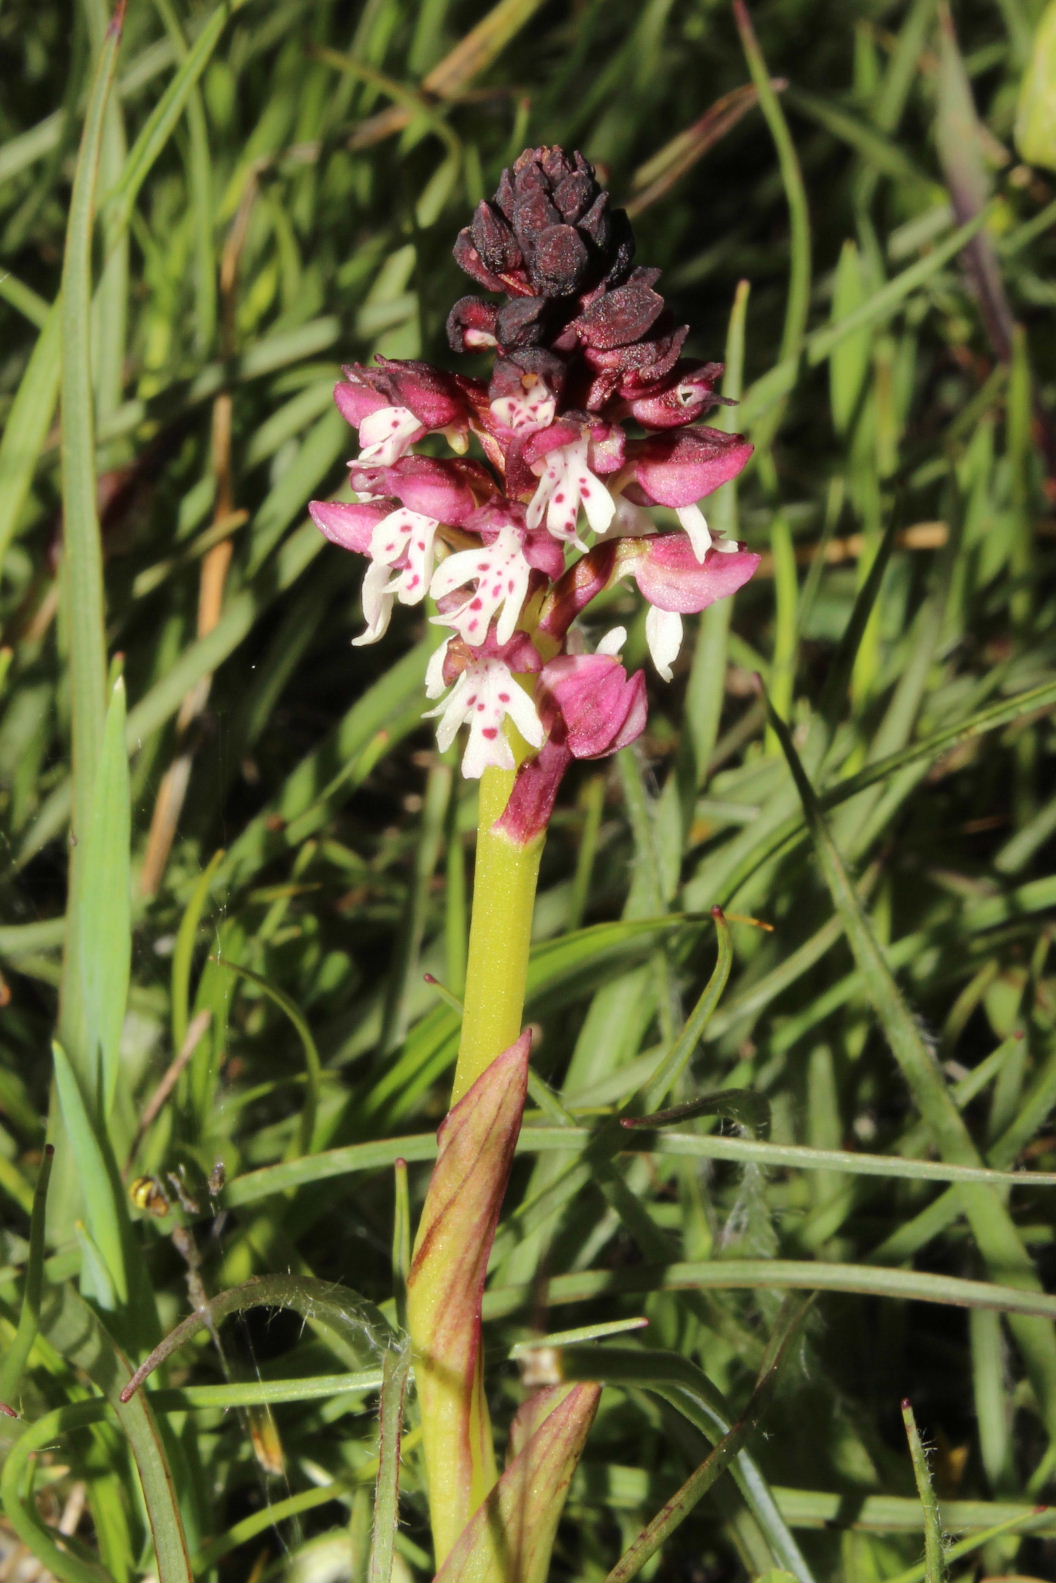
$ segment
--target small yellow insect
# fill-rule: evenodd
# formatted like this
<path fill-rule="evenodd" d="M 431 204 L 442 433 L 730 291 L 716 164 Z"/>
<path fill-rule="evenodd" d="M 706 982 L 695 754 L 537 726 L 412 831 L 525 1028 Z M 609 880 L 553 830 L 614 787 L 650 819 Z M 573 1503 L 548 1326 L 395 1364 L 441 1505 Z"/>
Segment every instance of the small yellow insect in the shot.
<path fill-rule="evenodd" d="M 140 1209 L 150 1213 L 158 1218 L 164 1218 L 171 1211 L 171 1203 L 158 1179 L 150 1175 L 140 1175 L 129 1184 L 129 1196 L 133 1204 Z"/>

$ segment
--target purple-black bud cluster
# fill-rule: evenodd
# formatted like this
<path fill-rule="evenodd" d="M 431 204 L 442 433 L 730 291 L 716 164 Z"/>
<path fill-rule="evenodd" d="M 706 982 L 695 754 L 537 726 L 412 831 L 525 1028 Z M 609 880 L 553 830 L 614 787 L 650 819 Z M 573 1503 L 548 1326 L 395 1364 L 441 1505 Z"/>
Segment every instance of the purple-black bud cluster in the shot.
<path fill-rule="evenodd" d="M 454 250 L 457 262 L 480 286 L 519 297 L 551 299 L 578 295 L 603 283 L 618 284 L 629 274 L 635 243 L 625 211 L 610 211 L 608 193 L 599 186 L 593 167 L 578 150 L 570 154 L 557 146 L 525 151 L 502 176 L 493 200 L 481 202 L 470 226 L 461 232 Z"/>
<path fill-rule="evenodd" d="M 560 396 L 562 406 L 617 420 L 639 401 L 664 415 L 659 427 L 690 422 L 718 400 L 713 394 L 715 364 L 702 379 L 700 366 L 679 360 L 688 329 L 677 324 L 656 287 L 659 270 L 632 267 L 635 242 L 626 212 L 611 207 L 609 195 L 599 184 L 593 167 L 581 153 L 545 147 L 525 151 L 502 176 L 493 199 L 479 204 L 471 225 L 461 232 L 453 250 L 457 263 L 480 285 L 507 298 L 500 305 L 472 295 L 457 301 L 448 319 L 449 342 L 457 352 L 493 348 L 499 353 L 490 396 L 501 396 L 526 375 L 538 375 Z"/>

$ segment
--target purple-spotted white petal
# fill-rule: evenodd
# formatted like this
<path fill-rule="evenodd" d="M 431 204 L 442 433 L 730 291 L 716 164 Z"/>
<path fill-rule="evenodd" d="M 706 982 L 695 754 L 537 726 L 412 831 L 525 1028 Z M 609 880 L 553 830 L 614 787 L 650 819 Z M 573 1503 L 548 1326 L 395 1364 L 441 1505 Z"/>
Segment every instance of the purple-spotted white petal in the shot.
<path fill-rule="evenodd" d="M 511 770 L 515 767 L 512 749 L 504 729 L 506 718 L 510 719 L 525 740 L 534 748 L 542 747 L 545 731 L 532 700 L 514 679 L 508 667 L 501 660 L 483 658 L 470 660 L 445 699 L 434 709 L 426 712 L 423 718 L 438 717 L 437 738 L 439 748 L 444 751 L 451 745 L 462 724 L 469 725 L 469 735 L 461 770 L 467 778 L 479 778 L 489 766 Z"/>
<path fill-rule="evenodd" d="M 556 411 L 556 398 L 544 381 L 536 375 L 527 375 L 523 381 L 523 393 L 498 397 L 490 403 L 490 412 L 497 423 L 514 433 L 529 432 L 547 427 L 553 423 Z"/>
<path fill-rule="evenodd" d="M 366 630 L 352 641 L 354 646 L 364 646 L 379 641 L 387 630 L 398 590 L 398 576 L 390 579 L 390 567 L 379 561 L 372 561 L 365 574 L 362 589 L 363 614 L 367 624 Z"/>
<path fill-rule="evenodd" d="M 360 452 L 358 462 L 392 466 L 425 431 L 420 419 L 405 406 L 385 406 L 377 409 L 361 419 L 359 426 Z"/>
<path fill-rule="evenodd" d="M 507 643 L 513 634 L 527 593 L 531 569 L 524 553 L 521 533 L 515 526 L 502 527 L 494 542 L 476 549 L 457 552 L 442 562 L 433 575 L 430 587 L 432 597 L 439 599 L 470 582 L 476 582 L 476 588 L 457 611 L 434 618 L 438 624 L 452 626 L 469 645 L 479 646 L 487 635 L 491 620 L 498 614 L 496 637 L 499 643 Z"/>
<path fill-rule="evenodd" d="M 608 489 L 588 467 L 588 439 L 584 437 L 553 449 L 545 455 L 543 472 L 527 513 L 527 528 L 534 531 L 542 522 L 554 537 L 573 544 L 581 550 L 586 548 L 575 533 L 581 505 L 590 527 L 596 534 L 603 534 L 610 525 L 616 509 L 615 503 Z"/>
<path fill-rule="evenodd" d="M 377 642 L 388 628 L 393 602 L 411 605 L 421 602 L 427 593 L 433 568 L 435 534 L 439 524 L 433 519 L 401 507 L 381 518 L 372 530 L 369 551 L 371 561 L 363 582 L 363 607 L 368 628 L 353 641 L 355 647 Z"/>

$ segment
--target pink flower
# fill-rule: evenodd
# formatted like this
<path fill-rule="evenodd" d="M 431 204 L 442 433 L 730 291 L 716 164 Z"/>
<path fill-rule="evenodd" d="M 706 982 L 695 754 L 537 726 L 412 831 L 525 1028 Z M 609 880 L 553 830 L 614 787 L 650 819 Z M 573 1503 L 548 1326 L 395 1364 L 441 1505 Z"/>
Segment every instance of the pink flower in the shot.
<path fill-rule="evenodd" d="M 659 675 L 666 681 L 672 678 L 672 664 L 681 646 L 684 613 L 697 613 L 719 600 L 733 594 L 751 578 L 760 563 L 760 556 L 731 541 L 707 550 L 702 560 L 698 561 L 693 544 L 679 533 L 623 541 L 617 548 L 618 575 L 632 575 L 651 608 L 646 617 L 646 637 Z"/>
<path fill-rule="evenodd" d="M 316 524 L 330 541 L 343 548 L 363 554 L 369 553 L 373 529 L 389 510 L 388 504 L 311 501 L 308 509 Z"/>
<path fill-rule="evenodd" d="M 739 475 L 755 448 L 741 436 L 702 426 L 651 435 L 628 449 L 634 479 L 649 502 L 670 507 L 679 507 L 695 503 Z"/>
<path fill-rule="evenodd" d="M 562 655 L 543 666 L 537 690 L 538 710 L 548 730 L 547 741 L 538 754 L 522 766 L 506 808 L 497 826 L 520 845 L 529 844 L 549 822 L 562 779 L 573 760 L 605 757 L 636 740 L 645 728 L 648 713 L 643 672 L 630 677 L 615 656 L 627 636 L 621 627 L 608 634 L 594 654 Z"/>
<path fill-rule="evenodd" d="M 523 533 L 514 525 L 506 524 L 491 542 L 477 549 L 461 551 L 450 556 L 439 566 L 433 576 L 430 591 L 434 598 L 440 599 L 472 581 L 476 586 L 459 608 L 434 618 L 440 624 L 453 627 L 467 644 L 476 645 L 483 641 L 493 618 L 498 616 L 495 632 L 499 644 L 508 642 L 516 627 L 529 586 L 531 569 L 523 548 Z"/>
<path fill-rule="evenodd" d="M 479 778 L 487 767 L 514 769 L 513 752 L 504 728 L 506 719 L 510 719 L 527 743 L 536 748 L 542 747 L 545 733 L 534 704 L 502 660 L 486 657 L 470 659 L 448 695 L 435 709 L 427 711 L 423 718 L 439 717 L 437 740 L 441 752 L 450 747 L 460 727 L 466 723 L 469 727 L 469 736 L 462 766 L 465 778 Z M 444 648 L 433 655 L 427 679 L 427 694 L 434 698 L 443 687 Z"/>
<path fill-rule="evenodd" d="M 379 357 L 377 368 L 354 365 L 345 368 L 346 381 L 335 386 L 335 402 L 350 424 L 359 429 L 362 461 L 390 465 L 428 432 L 447 429 L 457 431 L 466 429 L 466 405 L 455 378 L 421 361 L 393 361 Z"/>
<path fill-rule="evenodd" d="M 660 271 L 636 266 L 627 215 L 613 208 L 584 156 L 542 146 L 524 152 L 458 238 L 455 259 L 496 301 L 466 296 L 452 308 L 447 327 L 455 351 L 495 350 L 490 379 L 447 373 L 416 360 L 350 366 L 335 393 L 342 414 L 359 430 L 362 452 L 349 468 L 358 503 L 314 502 L 311 515 L 331 541 L 368 557 L 362 601 L 367 629 L 355 642 L 374 642 L 386 629 L 395 603 L 416 604 L 428 593 L 437 601 L 436 623 L 452 633 L 429 667 L 427 691 L 443 748 L 467 725 L 466 775 L 514 763 L 505 723 L 510 719 L 538 754 L 520 767 L 507 815 L 509 833 L 537 830 L 549 816 L 561 777 L 572 760 L 615 752 L 645 729 L 644 676 L 628 677 L 616 656 L 619 634 L 585 656 L 575 618 L 618 576 L 633 576 L 647 601 L 646 636 L 658 674 L 669 680 L 682 641 L 682 617 L 730 594 L 752 576 L 759 558 L 710 530 L 700 502 L 744 470 L 753 448 L 742 436 L 698 425 L 696 420 L 720 402 L 721 365 L 684 358 L 687 326 L 677 324 L 659 289 Z M 445 436 L 455 456 L 417 455 L 410 450 L 429 433 Z M 652 507 L 674 510 L 683 531 L 659 532 Z M 536 675 L 535 700 L 515 678 Z M 480 461 L 466 455 L 471 440 L 480 447 Z"/>
<path fill-rule="evenodd" d="M 461 459 L 441 459 L 415 455 L 403 457 L 392 464 L 351 463 L 350 480 L 352 488 L 364 494 L 394 496 L 407 508 L 452 526 L 460 525 L 477 507 L 477 492 L 494 494 L 494 482 L 481 464 Z"/>

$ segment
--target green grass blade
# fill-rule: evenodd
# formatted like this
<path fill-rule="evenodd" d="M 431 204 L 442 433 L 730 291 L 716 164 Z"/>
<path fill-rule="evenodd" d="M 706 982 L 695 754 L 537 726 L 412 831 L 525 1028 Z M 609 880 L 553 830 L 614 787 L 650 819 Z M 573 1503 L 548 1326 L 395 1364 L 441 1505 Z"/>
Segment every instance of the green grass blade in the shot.
<path fill-rule="evenodd" d="M 17 1328 L 0 1365 L 0 1402 L 10 1402 L 14 1397 L 39 1326 L 39 1314 L 42 1288 L 45 1239 L 45 1209 L 53 1155 L 53 1149 L 47 1145 L 42 1158 L 33 1200 L 29 1245 L 22 1302 Z"/>
<path fill-rule="evenodd" d="M 829 832 L 812 787 L 806 777 L 785 723 L 768 710 L 802 801 L 824 875 L 871 1002 L 924 1121 L 941 1153 L 949 1160 L 965 1164 L 979 1163 L 978 1153 L 945 1084 L 940 1067 L 896 981 Z M 1025 1290 L 1041 1293 L 1040 1281 L 1017 1228 L 1000 1198 L 986 1187 L 965 1187 L 963 1205 L 987 1266 L 1022 1283 Z M 1013 1319 L 1010 1323 L 1024 1357 L 1050 1432 L 1056 1432 L 1056 1335 L 1051 1328 L 1030 1318 Z"/>
<path fill-rule="evenodd" d="M 120 180 L 107 196 L 104 218 L 117 232 L 123 232 L 128 226 L 138 193 L 172 135 L 202 74 L 206 68 L 231 18 L 248 0 L 225 0 L 215 7 L 158 99 L 126 158 Z"/>
<path fill-rule="evenodd" d="M 764 1361 L 751 1397 L 736 1421 L 727 1429 L 710 1454 L 665 1504 L 662 1510 L 640 1534 L 606 1577 L 605 1583 L 629 1583 L 688 1516 L 714 1483 L 729 1467 L 749 1438 L 756 1433 L 767 1408 L 784 1361 L 797 1338 L 810 1303 L 800 1301 L 787 1305 L 768 1344 Z M 797 1569 L 792 1575 L 803 1583 L 812 1583 L 813 1575 L 798 1549 L 793 1556 Z M 788 1564 L 790 1539 L 782 1525 L 773 1559 Z"/>
<path fill-rule="evenodd" d="M 80 992 L 75 1001 L 82 1006 L 85 1019 L 81 1043 L 89 1058 L 87 1100 L 93 1114 L 102 1119 L 111 1116 L 121 1069 L 121 1042 L 131 971 L 131 883 L 130 860 L 131 820 L 128 760 L 125 742 L 125 687 L 119 676 L 113 686 L 105 723 L 102 752 L 88 826 L 83 837 L 81 886 L 76 904 L 83 916 L 70 933 L 81 945 Z"/>
<path fill-rule="evenodd" d="M 911 1405 L 908 1400 L 902 1402 L 902 1414 L 908 1440 L 916 1485 L 923 1513 L 925 1548 L 924 1583 L 948 1583 L 949 1572 L 945 1562 L 941 1517 L 924 1447 L 921 1440 Z"/>
<path fill-rule="evenodd" d="M 294 1028 L 300 1040 L 305 1058 L 306 1076 L 305 1097 L 297 1133 L 291 1140 L 290 1150 L 292 1158 L 313 1154 L 318 1146 L 318 1114 L 322 1075 L 322 1065 L 318 1050 L 305 1016 L 292 1000 L 263 976 L 240 964 L 223 957 L 215 957 L 214 961 L 221 967 L 252 983 L 282 1010 Z"/>
<path fill-rule="evenodd" d="M 193 1583 L 186 1539 L 167 1449 L 147 1398 L 142 1392 L 125 1404 L 120 1396 L 131 1367 L 90 1307 L 66 1286 L 49 1292 L 43 1305 L 41 1323 L 44 1334 L 67 1363 L 83 1371 L 109 1403 L 134 1455 L 151 1530 L 157 1565 L 158 1583 Z"/>
<path fill-rule="evenodd" d="M 410 1370 L 410 1349 L 405 1347 L 397 1351 L 386 1351 L 383 1363 L 383 1379 L 379 1407 L 379 1466 L 375 1492 L 372 1545 L 366 1583 L 391 1583 L 395 1549 L 394 1542 L 399 1523 L 399 1481 L 401 1437 L 404 1403 Z"/>
<path fill-rule="evenodd" d="M 62 311 L 60 302 L 51 306 L 15 395 L 0 438 L 0 563 L 4 558 L 19 526 L 20 514 L 28 496 L 35 470 L 54 416 L 59 391 L 62 341 Z"/>

